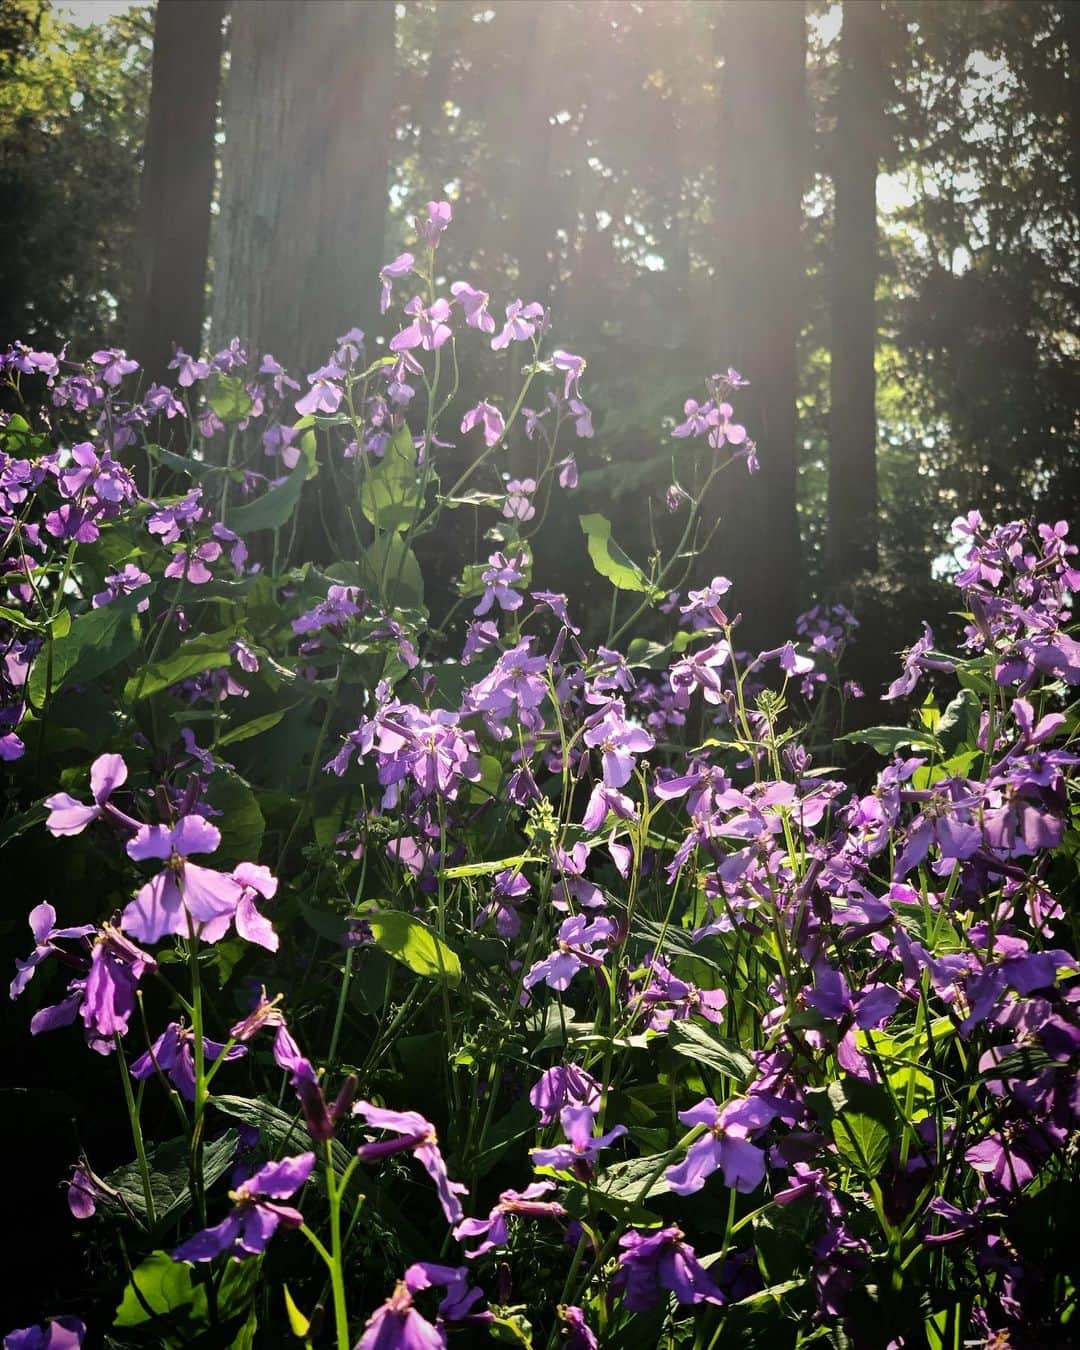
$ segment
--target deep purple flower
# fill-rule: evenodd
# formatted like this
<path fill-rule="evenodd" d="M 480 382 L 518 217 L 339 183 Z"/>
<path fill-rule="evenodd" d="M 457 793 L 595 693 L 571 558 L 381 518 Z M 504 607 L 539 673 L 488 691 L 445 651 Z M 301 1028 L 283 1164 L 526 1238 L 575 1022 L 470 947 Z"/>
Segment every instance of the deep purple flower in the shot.
<path fill-rule="evenodd" d="M 196 1081 L 193 1053 L 194 1031 L 173 1021 L 157 1039 L 149 1050 L 132 1063 L 130 1070 L 133 1077 L 141 1080 L 150 1078 L 159 1070 L 169 1078 L 181 1094 L 189 1101 L 194 1101 Z M 212 1063 L 222 1056 L 228 1061 L 239 1059 L 247 1053 L 245 1045 L 235 1045 L 226 1050 L 225 1045 L 203 1037 L 204 1056 Z"/>
<path fill-rule="evenodd" d="M 882 696 L 886 701 L 906 696 L 914 690 L 921 672 L 928 669 L 948 672 L 954 669 L 953 663 L 944 659 L 931 657 L 927 654 L 933 649 L 934 636 L 930 626 L 923 622 L 923 634 L 905 654 L 903 659 L 904 667 L 902 672 Z"/>
<path fill-rule="evenodd" d="M 457 1224 L 464 1218 L 459 1196 L 468 1193 L 467 1186 L 450 1180 L 438 1143 L 435 1127 L 420 1114 L 412 1111 L 398 1112 L 360 1101 L 353 1106 L 353 1112 L 362 1116 L 369 1125 L 376 1129 L 396 1132 L 397 1138 L 363 1144 L 356 1150 L 362 1162 L 370 1162 L 401 1152 L 412 1152 L 433 1180 L 445 1215 L 449 1224 Z"/>
<path fill-rule="evenodd" d="M 94 943 L 89 971 L 86 977 L 81 1014 L 85 1026 L 104 1040 L 126 1034 L 130 1017 L 134 1009 L 137 986 L 145 974 L 156 969 L 156 961 L 111 924 L 105 924 Z"/>
<path fill-rule="evenodd" d="M 307 1182 L 315 1163 L 315 1153 L 309 1152 L 265 1165 L 228 1195 L 235 1207 L 222 1222 L 195 1235 L 179 1246 L 172 1254 L 174 1261 L 206 1262 L 227 1251 L 237 1261 L 262 1253 L 280 1225 L 293 1229 L 303 1224 L 303 1215 L 296 1209 L 276 1202 L 290 1197 Z"/>
<path fill-rule="evenodd" d="M 65 1316 L 48 1321 L 44 1324 L 11 1331 L 4 1338 L 4 1350 L 76 1350 L 82 1346 L 86 1332 L 85 1324 L 77 1318 Z"/>
<path fill-rule="evenodd" d="M 690 1126 L 705 1126 L 708 1132 L 691 1145 L 683 1162 L 667 1170 L 666 1177 L 675 1194 L 688 1195 L 701 1189 L 713 1171 L 722 1170 L 726 1187 L 748 1194 L 760 1186 L 765 1174 L 765 1153 L 749 1141 L 750 1134 L 760 1132 L 776 1118 L 777 1110 L 759 1098 L 739 1099 L 720 1109 L 711 1097 L 702 1100 L 697 1106 L 679 1113 L 679 1120 Z"/>
<path fill-rule="evenodd" d="M 151 577 L 134 564 L 127 562 L 120 571 L 105 576 L 105 589 L 92 596 L 92 608 L 100 608 L 123 596 L 127 595 L 151 583 Z M 142 599 L 137 607 L 139 612 L 145 612 L 149 605 L 149 597 Z"/>
<path fill-rule="evenodd" d="M 478 927 L 493 915 L 496 921 L 496 930 L 501 937 L 514 938 L 520 933 L 521 921 L 517 908 L 517 902 L 531 891 L 530 882 L 519 871 L 505 869 L 495 875 L 491 897 L 478 916 L 477 923 Z"/>
<path fill-rule="evenodd" d="M 612 1282 L 612 1292 L 621 1296 L 623 1304 L 630 1312 L 648 1312 L 661 1298 L 665 1290 L 673 1293 L 682 1305 L 695 1305 L 705 1301 L 716 1304 L 724 1303 L 723 1295 L 708 1272 L 697 1259 L 692 1247 L 683 1241 L 683 1234 L 678 1227 L 669 1227 L 647 1236 L 632 1230 L 620 1238 L 619 1268 Z"/>
<path fill-rule="evenodd" d="M 231 876 L 190 862 L 190 855 L 215 852 L 221 841 L 220 831 L 200 815 L 183 816 L 172 828 L 162 825 L 142 826 L 127 846 L 128 856 L 137 861 L 159 859 L 166 862 L 166 867 L 142 887 L 123 912 L 122 928 L 140 941 L 154 943 L 169 935 L 188 936 L 191 931 L 225 918 L 226 924 L 235 915 L 243 892 L 242 884 Z M 219 923 L 214 930 L 225 929 Z"/>
<path fill-rule="evenodd" d="M 540 1114 L 540 1123 L 544 1125 L 553 1123 L 567 1106 L 585 1106 L 596 1112 L 601 1099 L 601 1084 L 583 1069 L 574 1065 L 559 1065 L 545 1071 L 531 1090 L 529 1096 L 530 1102 Z"/>
<path fill-rule="evenodd" d="M 556 1188 L 552 1181 L 533 1182 L 524 1191 L 504 1190 L 486 1219 L 474 1218 L 464 1220 L 454 1228 L 454 1237 L 461 1241 L 480 1237 L 484 1239 L 480 1245 L 466 1252 L 467 1258 L 476 1258 L 508 1243 L 508 1219 L 510 1215 L 533 1218 L 565 1218 L 567 1211 L 560 1203 L 540 1199 Z"/>
<path fill-rule="evenodd" d="M 626 1127 L 620 1124 L 604 1134 L 595 1137 L 592 1132 L 596 1113 L 588 1106 L 567 1106 L 560 1112 L 560 1124 L 568 1142 L 546 1149 L 531 1149 L 533 1167 L 547 1166 L 559 1171 L 570 1171 L 582 1179 L 589 1179 L 593 1174 L 599 1152 L 627 1133 Z"/>
<path fill-rule="evenodd" d="M 648 986 L 632 997 L 629 1006 L 646 1014 L 649 1018 L 648 1025 L 652 1031 L 666 1032 L 673 1021 L 684 1021 L 697 1014 L 714 1023 L 721 1022 L 728 999 L 723 989 L 703 990 L 692 983 L 678 979 L 659 958 L 653 957 L 647 959 Z"/>
<path fill-rule="evenodd" d="M 598 1341 L 587 1323 L 582 1308 L 572 1305 L 560 1305 L 556 1310 L 563 1328 L 563 1350 L 598 1350 Z"/>

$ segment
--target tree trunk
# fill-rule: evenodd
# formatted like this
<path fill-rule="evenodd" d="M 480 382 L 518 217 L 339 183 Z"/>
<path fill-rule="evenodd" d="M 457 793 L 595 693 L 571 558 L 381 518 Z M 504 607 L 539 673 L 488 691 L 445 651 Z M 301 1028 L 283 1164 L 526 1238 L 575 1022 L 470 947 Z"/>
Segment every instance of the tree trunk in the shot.
<path fill-rule="evenodd" d="M 720 526 L 697 570 L 706 578 L 723 571 L 735 581 L 734 600 L 745 616 L 740 635 L 744 644 L 762 644 L 791 636 L 800 590 L 800 544 L 797 511 L 797 346 L 803 312 L 804 269 L 800 236 L 803 180 L 808 132 L 805 13 L 798 0 L 729 0 L 717 30 L 724 58 L 721 92 L 720 193 L 717 210 L 715 366 L 734 365 L 752 384 L 734 398 L 737 420 L 745 423 L 759 448 L 760 472 L 750 477 L 741 461 L 730 467 L 719 479 L 704 526 L 710 529 L 719 513 Z"/>
<path fill-rule="evenodd" d="M 840 70 L 832 173 L 835 189 L 831 298 L 830 429 L 828 476 L 828 522 L 826 570 L 833 585 L 843 585 L 860 572 L 877 566 L 877 511 L 875 351 L 876 345 L 875 289 L 878 275 L 876 185 L 883 127 L 882 12 L 879 0 L 845 0 L 840 48 Z"/>
<path fill-rule="evenodd" d="M 232 7 L 231 67 L 224 102 L 225 134 L 220 215 L 213 258 L 213 334 L 216 345 L 239 335 L 255 358 L 269 351 L 299 378 L 324 363 L 336 337 L 355 324 L 368 331 L 377 320 L 378 269 L 382 265 L 394 72 L 394 5 L 391 0 L 247 0 Z"/>
<path fill-rule="evenodd" d="M 215 125 L 221 66 L 224 0 L 159 0 L 155 19 L 152 82 L 136 243 L 136 284 L 127 326 L 129 352 L 141 361 L 148 380 L 167 383 L 175 345 L 197 355 L 202 338 L 215 157 Z"/>

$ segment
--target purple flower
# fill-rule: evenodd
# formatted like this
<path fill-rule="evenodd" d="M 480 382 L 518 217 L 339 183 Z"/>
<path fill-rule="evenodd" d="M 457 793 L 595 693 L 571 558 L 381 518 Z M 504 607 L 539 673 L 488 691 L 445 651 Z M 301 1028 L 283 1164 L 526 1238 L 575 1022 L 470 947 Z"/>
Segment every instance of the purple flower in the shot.
<path fill-rule="evenodd" d="M 482 427 L 485 444 L 489 449 L 498 443 L 505 433 L 505 423 L 501 412 L 487 401 L 482 401 L 465 413 L 461 425 L 462 434 L 467 433 L 478 425 Z"/>
<path fill-rule="evenodd" d="M 502 508 L 502 515 L 507 519 L 525 522 L 535 517 L 536 511 L 532 501 L 532 495 L 536 490 L 536 481 L 531 478 L 522 480 L 512 479 L 507 481 L 506 486 L 507 496 Z"/>
<path fill-rule="evenodd" d="M 292 621 L 293 632 L 304 634 L 327 628 L 337 629 L 345 627 L 350 619 L 363 614 L 366 608 L 366 601 L 358 587 L 333 584 L 329 587 L 326 599 Z"/>
<path fill-rule="evenodd" d="M 601 752 L 604 785 L 611 788 L 620 788 L 626 785 L 632 776 L 636 763 L 634 756 L 652 750 L 655 744 L 654 738 L 646 731 L 625 721 L 625 707 L 621 700 L 612 700 L 604 709 L 587 720 L 583 739 L 585 744 Z"/>
<path fill-rule="evenodd" d="M 198 380 L 208 377 L 211 369 L 209 363 L 192 357 L 181 348 L 177 348 L 174 358 L 169 364 L 168 368 L 178 370 L 177 383 L 182 387 L 190 387 Z"/>
<path fill-rule="evenodd" d="M 118 386 L 126 375 L 133 373 L 139 369 L 139 363 L 126 357 L 126 353 L 119 349 L 107 349 L 94 352 L 90 359 L 95 365 L 102 367 L 101 378 L 104 382 L 114 388 Z"/>
<path fill-rule="evenodd" d="M 440 236 L 448 227 L 452 218 L 452 209 L 450 203 L 443 201 L 428 201 L 427 206 L 428 219 L 418 226 L 418 232 L 421 239 L 432 250 L 438 246 Z"/>
<path fill-rule="evenodd" d="M 451 285 L 451 293 L 462 305 L 467 325 L 487 334 L 494 332 L 495 322 L 493 316 L 488 312 L 489 296 L 487 292 L 474 288 L 465 282 L 459 281 Z"/>
<path fill-rule="evenodd" d="M 542 318 L 544 313 L 543 306 L 535 301 L 526 305 L 518 298 L 505 307 L 506 321 L 500 333 L 491 339 L 492 350 L 502 350 L 509 346 L 512 341 L 524 341 L 532 338 L 536 331 L 536 321 Z"/>
<path fill-rule="evenodd" d="M 672 1190 L 678 1195 L 689 1195 L 701 1189 L 713 1171 L 722 1170 L 726 1187 L 749 1194 L 763 1181 L 765 1173 L 765 1153 L 749 1141 L 749 1134 L 765 1129 L 777 1116 L 776 1110 L 760 1098 L 739 1099 L 722 1108 L 710 1097 L 689 1110 L 679 1113 L 679 1120 L 690 1126 L 705 1126 L 709 1132 L 691 1145 L 683 1162 L 667 1171 L 666 1176 Z"/>
<path fill-rule="evenodd" d="M 576 435 L 584 439 L 592 438 L 594 434 L 591 411 L 583 401 L 577 398 L 571 398 L 568 405 L 570 412 L 573 416 Z"/>
<path fill-rule="evenodd" d="M 343 391 L 338 382 L 345 378 L 346 372 L 340 365 L 329 363 L 306 377 L 311 388 L 295 404 L 296 411 L 305 417 L 317 413 L 332 415 L 336 413 L 343 397 Z"/>
<path fill-rule="evenodd" d="M 135 1005 L 135 993 L 143 975 L 156 969 L 156 961 L 110 924 L 105 924 L 94 944 L 89 972 L 86 977 L 81 1014 L 85 1026 L 103 1039 L 126 1035 L 130 1017 Z"/>
<path fill-rule="evenodd" d="M 379 278 L 381 283 L 380 306 L 380 312 L 385 314 L 390 305 L 392 297 L 392 282 L 408 275 L 414 264 L 414 256 L 408 252 L 404 252 L 382 268 L 379 273 Z"/>
<path fill-rule="evenodd" d="M 220 1224 L 202 1231 L 180 1245 L 172 1254 L 174 1261 L 204 1262 L 226 1252 L 238 1261 L 262 1253 L 279 1226 L 297 1229 L 303 1222 L 303 1216 L 297 1209 L 274 1202 L 290 1197 L 307 1182 L 315 1162 L 314 1152 L 306 1153 L 266 1164 L 228 1195 L 234 1204 L 233 1210 Z"/>
<path fill-rule="evenodd" d="M 151 577 L 134 564 L 128 563 L 120 571 L 105 576 L 105 590 L 94 594 L 92 598 L 92 608 L 102 607 L 151 583 Z M 149 597 L 142 599 L 137 607 L 139 612 L 145 612 L 149 605 Z"/>
<path fill-rule="evenodd" d="M 558 1316 L 563 1326 L 563 1350 L 598 1350 L 598 1343 L 594 1334 L 587 1324 L 583 1310 L 579 1307 L 572 1305 L 560 1305 L 557 1309 Z"/>
<path fill-rule="evenodd" d="M 400 1112 L 386 1109 L 361 1101 L 354 1105 L 353 1112 L 362 1116 L 369 1125 L 376 1129 L 397 1132 L 397 1138 L 360 1145 L 357 1152 L 362 1162 L 370 1162 L 401 1152 L 412 1152 L 435 1183 L 438 1196 L 448 1223 L 457 1225 L 463 1218 L 463 1212 L 458 1195 L 469 1193 L 465 1185 L 450 1180 L 440 1151 L 435 1127 L 417 1112 L 410 1111 Z"/>
<path fill-rule="evenodd" d="M 65 1316 L 48 1321 L 44 1324 L 11 1331 L 4 1338 L 4 1350 L 76 1350 L 82 1346 L 86 1331 L 85 1325 L 78 1318 Z"/>
<path fill-rule="evenodd" d="M 648 1236 L 632 1230 L 620 1238 L 619 1268 L 612 1283 L 612 1292 L 621 1296 L 625 1308 L 632 1312 L 644 1312 L 656 1305 L 665 1290 L 673 1293 L 682 1305 L 695 1305 L 705 1301 L 716 1304 L 724 1303 L 723 1295 L 708 1272 L 697 1259 L 692 1247 L 685 1243 L 680 1228 L 670 1227 Z"/>
<path fill-rule="evenodd" d="M 496 602 L 503 611 L 514 611 L 521 607 L 524 598 L 512 588 L 523 583 L 526 577 L 527 559 L 523 553 L 517 553 L 508 559 L 501 553 L 495 553 L 489 558 L 487 567 L 481 572 L 481 579 L 485 587 L 484 593 L 473 612 L 477 617 L 486 614 Z"/>
<path fill-rule="evenodd" d="M 150 1078 L 159 1070 L 171 1079 L 178 1091 L 189 1101 L 194 1101 L 196 1084 L 193 1054 L 194 1033 L 192 1029 L 174 1022 L 169 1025 L 148 1051 L 132 1064 L 130 1070 L 133 1077 L 141 1080 Z M 226 1050 L 224 1045 L 204 1037 L 203 1046 L 206 1059 L 213 1062 L 223 1055 L 227 1061 L 239 1059 L 247 1053 L 244 1045 L 235 1045 Z"/>
<path fill-rule="evenodd" d="M 193 814 L 181 818 L 175 826 L 142 826 L 127 846 L 128 856 L 137 861 L 159 859 L 166 862 L 166 867 L 142 887 L 122 913 L 122 928 L 140 941 L 154 943 L 169 935 L 188 936 L 191 931 L 225 917 L 227 923 L 236 913 L 242 894 L 242 884 L 231 876 L 190 862 L 190 855 L 215 852 L 221 841 L 220 831 L 202 816 Z"/>
<path fill-rule="evenodd" d="M 530 883 L 519 871 L 504 869 L 495 876 L 491 897 L 480 913 L 477 922 L 478 927 L 494 914 L 496 921 L 496 930 L 501 937 L 515 938 L 521 930 L 521 920 L 517 910 L 517 902 L 531 891 Z"/>
<path fill-rule="evenodd" d="M 531 1149 L 533 1167 L 547 1166 L 559 1171 L 570 1171 L 583 1180 L 587 1180 L 593 1175 L 599 1152 L 627 1133 L 626 1127 L 620 1124 L 604 1134 L 595 1137 L 592 1132 L 595 1119 L 594 1111 L 588 1106 L 567 1106 L 560 1112 L 560 1123 L 567 1142 L 548 1149 Z"/>
<path fill-rule="evenodd" d="M 565 372 L 565 378 L 563 396 L 565 400 L 570 400 L 572 395 L 576 398 L 580 397 L 579 382 L 587 364 L 584 358 L 562 350 L 555 350 L 552 354 L 552 368 Z"/>
<path fill-rule="evenodd" d="M 675 976 L 660 959 L 652 957 L 648 959 L 649 984 L 631 1000 L 630 1006 L 647 1013 L 649 1017 L 648 1025 L 651 1030 L 666 1032 L 673 1021 L 686 1021 L 695 1013 L 714 1023 L 721 1022 L 728 995 L 721 989 L 704 990 Z"/>
<path fill-rule="evenodd" d="M 406 304 L 404 312 L 414 321 L 390 340 L 389 349 L 395 353 L 406 352 L 418 347 L 428 351 L 438 350 L 451 336 L 451 329 L 448 324 L 451 313 L 450 303 L 444 298 L 438 298 L 429 307 L 425 307 L 421 298 L 417 295 Z"/>
<path fill-rule="evenodd" d="M 35 949 L 26 960 L 16 959 L 16 974 L 10 986 L 10 998 L 14 1000 L 20 996 L 30 982 L 37 966 L 54 952 L 59 951 L 54 942 L 59 938 L 81 938 L 95 931 L 92 924 L 65 928 L 56 928 L 56 911 L 48 902 L 43 902 L 30 911 L 29 922 L 35 942 Z"/>
<path fill-rule="evenodd" d="M 601 1100 L 601 1084 L 584 1070 L 574 1065 L 560 1065 L 545 1071 L 531 1090 L 529 1096 L 530 1102 L 540 1114 L 540 1124 L 545 1125 L 553 1123 L 567 1106 L 586 1106 L 595 1112 Z"/>
<path fill-rule="evenodd" d="M 904 697 L 913 691 L 923 670 L 933 670 L 951 672 L 954 668 L 954 664 L 948 660 L 930 657 L 928 653 L 933 649 L 934 636 L 930 626 L 923 622 L 923 634 L 905 654 L 903 660 L 904 668 L 901 674 L 888 688 L 882 699 L 889 700 Z"/>
<path fill-rule="evenodd" d="M 464 1220 L 455 1227 L 454 1236 L 460 1241 L 480 1237 L 485 1239 L 480 1245 L 465 1253 L 472 1260 L 505 1244 L 509 1241 L 507 1221 L 510 1215 L 533 1218 L 564 1218 L 567 1212 L 560 1203 L 540 1199 L 555 1188 L 553 1181 L 542 1181 L 530 1184 L 523 1192 L 512 1190 L 503 1191 L 486 1219 L 474 1218 Z"/>
<path fill-rule="evenodd" d="M 569 490 L 577 489 L 579 483 L 578 468 L 574 454 L 569 454 L 555 466 L 559 469 L 558 480 L 560 487 Z"/>
<path fill-rule="evenodd" d="M 594 952 L 593 947 L 614 937 L 616 931 L 614 925 L 604 917 L 590 921 L 583 915 L 574 915 L 564 920 L 560 926 L 556 951 L 533 966 L 524 979 L 524 987 L 530 989 L 542 981 L 554 990 L 565 991 L 576 973 L 586 965 L 601 966 L 606 952 Z"/>

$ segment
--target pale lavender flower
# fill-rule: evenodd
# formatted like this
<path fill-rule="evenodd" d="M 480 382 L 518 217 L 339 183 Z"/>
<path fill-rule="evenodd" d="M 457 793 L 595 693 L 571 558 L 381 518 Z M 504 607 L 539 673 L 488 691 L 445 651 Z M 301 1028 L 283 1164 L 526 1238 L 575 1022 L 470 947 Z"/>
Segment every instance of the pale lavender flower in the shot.
<path fill-rule="evenodd" d="M 565 378 L 563 395 L 564 399 L 569 401 L 572 395 L 576 398 L 580 398 L 579 382 L 587 364 L 584 358 L 562 350 L 554 350 L 551 358 L 554 369 L 565 372 Z"/>
<path fill-rule="evenodd" d="M 448 201 L 428 201 L 427 206 L 427 220 L 419 225 L 418 232 L 421 239 L 428 247 L 433 249 L 437 247 L 441 235 L 448 227 L 452 219 L 452 207 Z"/>
<path fill-rule="evenodd" d="M 317 413 L 332 415 L 337 412 L 343 397 L 343 391 L 339 382 L 345 378 L 346 371 L 336 363 L 329 363 L 306 377 L 311 388 L 295 404 L 296 411 L 304 417 Z"/>
<path fill-rule="evenodd" d="M 465 1253 L 468 1258 L 474 1259 L 506 1244 L 509 1240 L 508 1219 L 511 1215 L 520 1217 L 560 1219 L 566 1217 L 567 1211 L 560 1203 L 540 1199 L 556 1188 L 551 1180 L 531 1183 L 524 1191 L 504 1190 L 486 1219 L 475 1218 L 465 1219 L 454 1228 L 454 1238 L 463 1242 L 467 1239 L 483 1238 L 482 1243 Z"/>
<path fill-rule="evenodd" d="M 467 433 L 477 426 L 482 428 L 485 445 L 490 448 L 496 445 L 505 433 L 505 424 L 502 413 L 493 405 L 486 401 L 482 401 L 465 413 L 461 425 L 462 434 Z"/>
<path fill-rule="evenodd" d="M 494 332 L 495 322 L 487 307 L 491 298 L 487 292 L 474 288 L 464 281 L 458 281 L 451 285 L 451 293 L 462 305 L 467 325 L 487 334 Z"/>
<path fill-rule="evenodd" d="M 534 479 L 528 478 L 523 480 L 511 479 L 506 482 L 507 497 L 502 508 L 502 514 L 505 518 L 525 522 L 535 517 L 536 512 L 531 498 L 537 485 Z"/>
<path fill-rule="evenodd" d="M 567 1106 L 560 1114 L 560 1122 L 567 1142 L 548 1149 L 534 1149 L 530 1151 L 534 1167 L 547 1166 L 559 1171 L 570 1171 L 583 1180 L 590 1179 L 595 1170 L 598 1154 L 619 1138 L 627 1134 L 626 1126 L 621 1124 L 598 1136 L 593 1136 L 594 1112 L 589 1106 Z"/>
<path fill-rule="evenodd" d="M 407 275 L 412 269 L 415 260 L 413 255 L 408 252 L 404 252 L 382 268 L 379 273 L 379 278 L 381 283 L 380 304 L 380 313 L 386 313 L 390 305 L 392 297 L 392 282 Z"/>
<path fill-rule="evenodd" d="M 55 836 L 66 836 L 79 834 L 93 821 L 102 815 L 112 793 L 126 781 L 128 771 L 124 759 L 119 754 L 105 754 L 94 760 L 90 772 L 90 786 L 94 804 L 88 807 L 66 793 L 56 793 L 44 800 L 49 811 L 45 827 Z"/>
<path fill-rule="evenodd" d="M 718 1169 L 722 1170 L 726 1187 L 745 1193 L 752 1192 L 763 1181 L 765 1173 L 765 1153 L 749 1141 L 750 1134 L 760 1132 L 776 1118 L 777 1111 L 760 1098 L 739 1099 L 721 1109 L 711 1097 L 703 1099 L 696 1107 L 679 1113 L 679 1120 L 690 1126 L 705 1126 L 708 1133 L 691 1145 L 683 1162 L 667 1170 L 666 1176 L 673 1192 L 682 1195 L 689 1195 L 701 1189 L 709 1175 Z"/>
<path fill-rule="evenodd" d="M 231 920 L 236 913 L 243 891 L 242 884 L 229 875 L 192 863 L 189 855 L 215 852 L 221 841 L 220 831 L 202 816 L 193 814 L 181 818 L 175 826 L 142 826 L 127 845 L 128 856 L 137 861 L 160 859 L 168 865 L 142 887 L 123 912 L 121 923 L 124 930 L 139 940 L 149 943 L 157 942 L 167 935 L 185 936 L 216 920 Z"/>
<path fill-rule="evenodd" d="M 58 938 L 72 939 L 84 937 L 95 931 L 93 925 L 86 925 L 60 928 L 56 927 L 56 911 L 47 901 L 33 908 L 29 915 L 29 922 L 35 945 L 33 952 L 24 960 L 16 958 L 16 974 L 10 986 L 9 996 L 13 1000 L 19 997 L 32 979 L 37 966 L 55 952 L 60 950 L 55 944 Z"/>
<path fill-rule="evenodd" d="M 389 348 L 394 353 L 406 352 L 418 347 L 428 351 L 438 350 L 451 336 L 451 329 L 448 323 L 451 313 L 450 303 L 444 298 L 438 298 L 427 308 L 420 297 L 416 296 L 406 304 L 404 312 L 412 318 L 412 323 L 390 339 Z"/>
<path fill-rule="evenodd" d="M 94 352 L 90 358 L 93 363 L 101 368 L 101 379 L 111 387 L 117 387 L 126 375 L 133 373 L 139 369 L 139 363 L 126 357 L 126 353 L 119 349 L 107 349 Z"/>
<path fill-rule="evenodd" d="M 578 971 L 585 966 L 602 967 L 606 951 L 593 951 L 598 944 L 609 942 L 615 935 L 615 926 L 603 917 L 589 921 L 584 915 L 573 915 L 560 924 L 556 949 L 549 956 L 534 964 L 524 979 L 524 987 L 530 989 L 542 981 L 554 990 L 565 991 Z"/>
<path fill-rule="evenodd" d="M 501 331 L 491 341 L 492 350 L 502 350 L 509 346 L 512 341 L 527 341 L 535 335 L 538 320 L 542 319 L 544 312 L 543 306 L 536 302 L 525 305 L 519 298 L 505 307 L 506 321 Z"/>
<path fill-rule="evenodd" d="M 574 454 L 569 454 L 555 466 L 559 469 L 558 480 L 560 487 L 569 490 L 577 489 L 579 482 L 578 467 Z"/>

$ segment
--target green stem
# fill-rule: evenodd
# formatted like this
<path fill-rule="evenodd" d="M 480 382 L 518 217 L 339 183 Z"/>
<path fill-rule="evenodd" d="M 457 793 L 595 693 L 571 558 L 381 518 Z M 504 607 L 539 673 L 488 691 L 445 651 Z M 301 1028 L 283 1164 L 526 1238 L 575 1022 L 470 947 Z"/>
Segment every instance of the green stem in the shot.
<path fill-rule="evenodd" d="M 341 1198 L 349 1177 L 349 1171 L 344 1174 L 339 1184 L 333 1162 L 332 1141 L 328 1140 L 326 1144 L 326 1181 L 330 1221 L 331 1245 L 328 1264 L 331 1281 L 335 1322 L 335 1331 L 338 1350 L 350 1350 L 347 1309 L 342 1258 L 341 1215 Z"/>
<path fill-rule="evenodd" d="M 156 1223 L 157 1215 L 151 1186 L 149 1167 L 138 1108 L 135 1100 L 129 1071 L 120 1036 L 116 1034 L 115 1039 L 117 1059 L 119 1063 L 123 1090 L 137 1156 L 148 1220 L 152 1227 Z"/>

